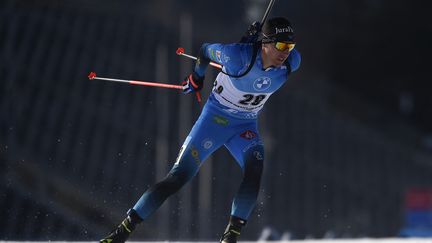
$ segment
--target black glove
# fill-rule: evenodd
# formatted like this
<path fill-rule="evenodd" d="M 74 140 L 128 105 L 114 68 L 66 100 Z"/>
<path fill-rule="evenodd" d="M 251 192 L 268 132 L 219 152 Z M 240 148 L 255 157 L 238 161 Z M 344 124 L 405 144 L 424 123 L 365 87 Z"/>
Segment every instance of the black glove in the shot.
<path fill-rule="evenodd" d="M 202 77 L 198 76 L 195 72 L 192 72 L 191 74 L 187 76 L 181 84 L 183 87 L 183 91 L 181 91 L 185 94 L 192 92 L 196 92 L 200 91 L 203 87 L 203 85 L 204 77 Z"/>
<path fill-rule="evenodd" d="M 244 36 L 243 35 L 240 41 L 242 43 L 252 43 L 256 42 L 259 36 L 260 30 L 261 32 L 261 27 L 260 22 L 256 21 L 249 26 L 247 31 Z"/>

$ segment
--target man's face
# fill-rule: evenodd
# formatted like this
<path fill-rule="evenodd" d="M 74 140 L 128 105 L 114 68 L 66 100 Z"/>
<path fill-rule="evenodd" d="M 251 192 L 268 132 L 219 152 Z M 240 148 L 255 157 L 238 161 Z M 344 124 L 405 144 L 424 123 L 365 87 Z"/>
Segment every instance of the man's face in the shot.
<path fill-rule="evenodd" d="M 283 51 L 276 49 L 275 44 L 276 43 L 266 43 L 262 45 L 262 51 L 263 55 L 265 55 L 269 65 L 272 66 L 278 67 L 282 65 L 288 57 L 290 52 L 289 49 L 287 49 Z"/>

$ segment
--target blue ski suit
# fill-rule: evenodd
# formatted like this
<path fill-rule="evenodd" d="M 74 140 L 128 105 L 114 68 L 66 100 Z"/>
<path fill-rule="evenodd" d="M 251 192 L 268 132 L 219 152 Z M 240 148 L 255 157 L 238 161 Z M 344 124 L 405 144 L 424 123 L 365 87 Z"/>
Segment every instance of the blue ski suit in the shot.
<path fill-rule="evenodd" d="M 301 58 L 299 53 L 295 48 L 291 51 L 283 66 L 264 69 L 261 57 L 261 47 L 258 52 L 252 69 L 244 77 L 234 78 L 220 72 L 215 80 L 213 89 L 198 119 L 183 144 L 173 167 L 164 179 L 147 190 L 138 201 L 133 208 L 142 219 L 146 219 L 171 195 L 176 192 L 196 174 L 206 158 L 223 145 L 229 150 L 243 171 L 243 178 L 238 191 L 232 203 L 231 215 L 247 220 L 255 206 L 259 190 L 264 158 L 264 147 L 258 131 L 257 118 L 260 111 L 269 97 L 285 83 L 290 73 L 299 68 Z M 223 71 L 231 75 L 240 75 L 247 69 L 253 55 L 253 45 L 246 43 L 237 43 L 233 44 L 204 44 L 200 51 L 200 56 L 223 65 Z M 194 71 L 200 76 L 204 76 L 208 63 L 202 63 L 198 61 Z"/>

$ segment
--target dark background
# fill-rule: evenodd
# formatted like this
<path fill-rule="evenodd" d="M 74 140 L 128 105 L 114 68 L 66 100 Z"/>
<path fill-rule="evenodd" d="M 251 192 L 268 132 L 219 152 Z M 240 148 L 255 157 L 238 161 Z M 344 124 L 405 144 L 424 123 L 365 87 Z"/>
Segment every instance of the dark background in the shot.
<path fill-rule="evenodd" d="M 260 20 L 268 1 L 140 1 L 136 0 L 106 1 L 2 0 L 0 6 L 0 240 L 97 240 L 118 224 L 145 189 L 162 178 L 173 164 L 179 148 L 201 110 L 192 96 L 185 96 L 176 91 L 86 79 L 91 70 L 103 77 L 177 83 L 192 69 L 193 62 L 175 54 L 176 47 L 182 46 L 194 56 L 203 42 L 237 42 L 252 21 Z M 275 4 L 270 16 L 286 16 L 291 20 L 297 35 L 297 47 L 303 58 L 300 70 L 292 74 L 284 87 L 272 96 L 260 118 L 260 129 L 265 143 L 266 161 L 262 190 L 257 207 L 243 234 L 243 240 L 270 239 L 336 238 L 349 237 L 397 237 L 413 226 L 408 218 L 407 192 L 417 188 L 430 188 L 432 183 L 432 105 L 430 75 L 432 32 L 429 17 L 430 4 L 424 1 L 379 0 L 279 1 Z M 165 203 L 163 207 L 141 226 L 133 236 L 133 240 L 218 240 L 228 220 L 231 200 L 241 179 L 241 172 L 227 151 L 222 148 L 210 158 L 193 181 Z M 216 71 L 209 69 L 206 76 L 205 98 L 211 88 Z M 431 232 L 428 225 L 422 232 Z"/>

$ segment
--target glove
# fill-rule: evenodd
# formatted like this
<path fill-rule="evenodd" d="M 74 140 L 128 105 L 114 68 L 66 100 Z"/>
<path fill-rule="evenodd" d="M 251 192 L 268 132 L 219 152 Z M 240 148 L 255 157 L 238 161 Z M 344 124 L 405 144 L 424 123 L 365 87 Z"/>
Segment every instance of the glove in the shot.
<path fill-rule="evenodd" d="M 183 91 L 181 91 L 185 94 L 193 92 L 197 92 L 201 90 L 203 87 L 203 85 L 204 77 L 202 77 L 198 76 L 195 72 L 193 72 L 185 78 L 183 82 L 181 84 L 183 87 Z"/>
<path fill-rule="evenodd" d="M 260 22 L 256 21 L 249 26 L 247 32 L 242 37 L 240 41 L 242 43 L 252 43 L 256 42 L 259 36 L 260 30 L 261 32 L 261 27 Z"/>

